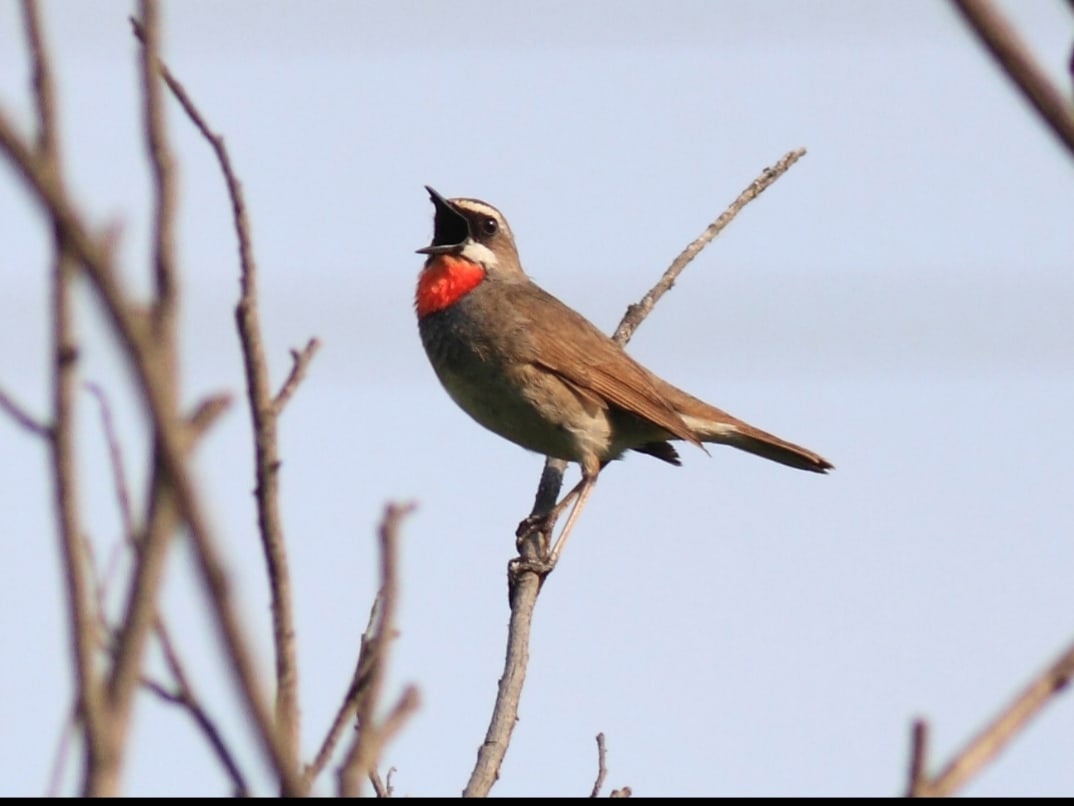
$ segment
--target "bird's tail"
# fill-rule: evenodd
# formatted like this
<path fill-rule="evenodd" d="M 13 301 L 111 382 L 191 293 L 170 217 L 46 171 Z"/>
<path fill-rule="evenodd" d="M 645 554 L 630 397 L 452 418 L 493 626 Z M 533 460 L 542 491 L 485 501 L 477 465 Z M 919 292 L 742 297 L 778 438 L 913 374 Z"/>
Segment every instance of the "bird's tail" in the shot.
<path fill-rule="evenodd" d="M 720 425 L 720 427 L 702 435 L 702 441 L 729 445 L 767 459 L 800 469 L 820 473 L 824 473 L 833 468 L 832 464 L 814 452 L 743 423 L 735 426 Z"/>
<path fill-rule="evenodd" d="M 702 403 L 705 409 L 703 417 L 698 413 L 683 414 L 683 419 L 703 442 L 729 445 L 767 459 L 800 469 L 820 473 L 824 473 L 833 468 L 832 464 L 814 452 L 750 425 L 720 410 Z"/>
<path fill-rule="evenodd" d="M 689 394 L 652 374 L 650 378 L 663 397 L 700 441 L 728 445 L 788 466 L 817 473 L 824 473 L 833 468 L 832 464 L 816 453 L 753 426 Z"/>

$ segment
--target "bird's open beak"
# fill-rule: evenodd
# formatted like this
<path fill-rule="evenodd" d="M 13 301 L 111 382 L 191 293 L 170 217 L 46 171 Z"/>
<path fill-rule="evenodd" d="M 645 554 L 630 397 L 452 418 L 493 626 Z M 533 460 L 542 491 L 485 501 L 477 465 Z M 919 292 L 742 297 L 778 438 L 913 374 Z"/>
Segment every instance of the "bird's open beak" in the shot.
<path fill-rule="evenodd" d="M 460 249 L 470 237 L 469 226 L 465 217 L 446 199 L 431 187 L 425 186 L 435 207 L 434 235 L 432 242 L 429 246 L 416 250 L 417 253 L 431 255 L 449 253 Z"/>

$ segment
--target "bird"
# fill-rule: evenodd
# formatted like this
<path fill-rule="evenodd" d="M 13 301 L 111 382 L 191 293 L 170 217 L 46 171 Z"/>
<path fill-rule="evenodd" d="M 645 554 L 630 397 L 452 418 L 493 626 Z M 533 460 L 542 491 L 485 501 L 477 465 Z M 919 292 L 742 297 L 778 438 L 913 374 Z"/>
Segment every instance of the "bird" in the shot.
<path fill-rule="evenodd" d="M 438 380 L 455 403 L 481 426 L 530 451 L 579 464 L 582 479 L 540 520 L 540 527 L 550 534 L 559 515 L 573 502 L 567 521 L 546 559 L 553 567 L 604 466 L 632 450 L 677 466 L 682 463 L 671 441 L 728 445 L 800 470 L 825 473 L 834 466 L 816 453 L 753 426 L 685 392 L 645 368 L 589 320 L 533 282 L 523 269 L 512 232 L 503 214 L 489 203 L 471 198 L 446 198 L 426 185 L 435 210 L 432 243 L 415 251 L 426 258 L 418 277 L 414 302 L 421 341 Z M 519 536 L 538 522 L 528 518 L 519 526 Z"/>

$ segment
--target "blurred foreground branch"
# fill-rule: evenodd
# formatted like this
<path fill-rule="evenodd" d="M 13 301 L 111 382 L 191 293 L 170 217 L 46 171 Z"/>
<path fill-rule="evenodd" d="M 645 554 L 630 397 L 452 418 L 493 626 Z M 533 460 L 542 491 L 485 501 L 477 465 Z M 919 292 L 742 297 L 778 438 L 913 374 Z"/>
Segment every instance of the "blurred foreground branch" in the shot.
<path fill-rule="evenodd" d="M 317 339 L 311 339 L 302 352 L 292 351 L 294 365 L 288 378 L 277 395 L 272 394 L 259 317 L 256 266 L 244 194 L 223 139 L 213 131 L 183 86 L 162 62 L 159 66 L 160 75 L 191 121 L 213 149 L 225 181 L 233 215 L 241 268 L 241 296 L 235 312 L 244 361 L 249 406 L 255 434 L 256 497 L 261 538 L 271 593 L 276 661 L 276 727 L 289 759 L 297 763 L 299 744 L 298 674 L 290 574 L 279 509 L 278 471 L 280 466 L 277 431 L 277 421 L 287 401 L 301 381 L 319 345 Z M 145 44 L 147 31 L 133 17 L 130 21 L 136 37 Z"/>
<path fill-rule="evenodd" d="M 1074 674 L 1074 644 L 1071 644 L 1056 660 L 1034 679 L 989 723 L 933 778 L 927 774 L 928 725 L 922 719 L 915 723 L 912 736 L 910 778 L 907 791 L 909 796 L 949 796 L 955 794 L 976 774 L 999 754 L 1006 746 L 1043 708 L 1056 695 L 1069 685 Z"/>
<path fill-rule="evenodd" d="M 1051 82 L 1037 63 L 1031 52 L 1013 28 L 989 0 L 951 0 L 957 9 L 1004 71 L 1015 84 L 1066 148 L 1070 155 L 1074 157 L 1074 106 Z M 1074 70 L 1074 53 L 1071 64 Z"/>
<path fill-rule="evenodd" d="M 385 718 L 380 720 L 375 719 L 375 711 L 380 702 L 389 644 L 395 637 L 394 620 L 398 602 L 398 533 L 401 522 L 414 508 L 413 504 L 391 505 L 386 508 L 379 531 L 381 566 L 381 584 L 371 612 L 369 625 L 362 639 L 355 674 L 348 694 L 318 757 L 322 766 L 338 733 L 336 728 L 353 712 L 357 723 L 357 730 L 339 771 L 339 794 L 344 797 L 355 797 L 361 793 L 361 782 L 374 773 L 383 747 L 399 729 L 419 705 L 418 693 L 413 686 L 408 686 Z M 308 773 L 311 777 L 317 773 L 316 763 Z"/>
<path fill-rule="evenodd" d="M 59 277 L 80 268 L 105 312 L 130 367 L 150 424 L 154 451 L 149 510 L 110 672 L 104 680 L 93 658 L 93 628 L 99 622 L 88 586 L 82 533 L 76 524 L 77 503 L 66 434 L 72 377 L 66 375 L 77 354 L 61 329 L 67 327 L 65 281 L 56 282 L 54 323 L 58 379 L 54 385 L 57 417 L 52 425 L 58 511 L 75 660 L 76 678 L 85 758 L 82 791 L 86 794 L 116 794 L 134 693 L 138 687 L 146 637 L 153 623 L 165 547 L 180 525 L 186 525 L 218 633 L 245 708 L 284 791 L 297 792 L 297 762 L 280 739 L 267 709 L 250 649 L 230 595 L 217 544 L 187 464 L 192 437 L 202 430 L 179 412 L 175 325 L 179 295 L 174 253 L 175 197 L 172 160 L 166 137 L 159 81 L 157 3 L 146 0 L 140 4 L 144 46 L 141 55 L 143 117 L 155 205 L 153 224 L 153 273 L 155 285 L 152 303 L 144 305 L 123 288 L 113 258 L 110 236 L 92 232 L 67 194 L 53 146 L 50 73 L 35 4 L 27 0 L 23 5 L 34 68 L 34 91 L 41 123 L 36 147 L 20 134 L 7 114 L 0 110 L 0 149 L 51 222 L 61 256 L 57 260 Z"/>

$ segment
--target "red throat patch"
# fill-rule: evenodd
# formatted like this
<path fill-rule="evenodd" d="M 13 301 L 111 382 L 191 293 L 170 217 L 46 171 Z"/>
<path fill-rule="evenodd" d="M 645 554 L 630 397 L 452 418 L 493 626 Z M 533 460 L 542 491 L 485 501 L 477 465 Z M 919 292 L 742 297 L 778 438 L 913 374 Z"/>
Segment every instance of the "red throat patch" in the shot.
<path fill-rule="evenodd" d="M 421 317 L 449 307 L 476 287 L 485 278 L 485 271 L 482 266 L 469 260 L 453 255 L 440 255 L 432 258 L 426 265 L 419 276 L 415 299 L 415 306 L 418 316 Z"/>

